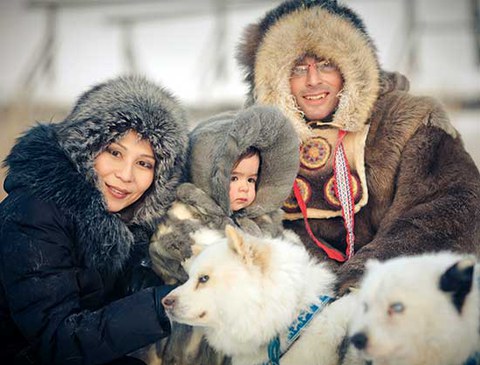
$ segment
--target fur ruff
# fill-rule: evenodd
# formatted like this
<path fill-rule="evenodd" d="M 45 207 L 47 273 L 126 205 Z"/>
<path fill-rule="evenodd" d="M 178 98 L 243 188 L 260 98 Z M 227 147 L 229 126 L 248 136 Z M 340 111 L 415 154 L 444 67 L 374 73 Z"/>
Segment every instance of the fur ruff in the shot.
<path fill-rule="evenodd" d="M 311 137 L 311 132 L 291 95 L 289 83 L 290 72 L 298 58 L 308 53 L 312 53 L 321 57 L 325 55 L 338 66 L 344 79 L 344 86 L 338 108 L 330 125 L 347 131 L 354 132 L 362 130 L 367 123 L 380 90 L 380 72 L 374 46 L 364 32 L 364 28 L 359 19 L 347 8 L 323 5 L 318 2 L 314 2 L 316 6 L 296 6 L 275 16 L 268 29 L 263 29 L 262 23 L 248 26 L 239 49 L 237 58 L 247 72 L 246 80 L 251 84 L 250 102 L 278 106 L 292 122 L 301 140 L 305 140 Z M 268 13 L 265 20 L 273 16 Z M 352 23 L 352 19 L 358 20 Z"/>
<path fill-rule="evenodd" d="M 214 199 L 228 217 L 232 214 L 229 198 L 230 175 L 234 164 L 239 156 L 250 146 L 256 147 L 260 152 L 262 162 L 260 176 L 255 200 L 252 205 L 244 209 L 243 215 L 248 218 L 255 217 L 278 209 L 289 195 L 299 164 L 298 141 L 290 137 L 295 133 L 293 128 L 285 117 L 277 108 L 264 106 L 255 106 L 236 113 L 225 113 L 199 124 L 190 134 L 190 158 L 189 165 L 190 181 Z"/>
<path fill-rule="evenodd" d="M 133 234 L 117 215 L 112 215 L 105 212 L 102 194 L 96 189 L 76 170 L 59 145 L 55 135 L 53 126 L 41 125 L 33 128 L 15 145 L 6 161 L 9 167 L 9 173 L 6 182 L 6 188 L 9 192 L 11 184 L 16 186 L 19 181 L 22 186 L 27 187 L 33 196 L 39 199 L 52 202 L 78 225 L 79 241 L 83 244 L 80 250 L 90 266 L 97 268 L 102 272 L 116 272 L 121 269 L 128 256 L 131 246 L 134 242 Z"/>
<path fill-rule="evenodd" d="M 5 184 L 6 191 L 24 186 L 35 198 L 53 203 L 77 225 L 80 245 L 80 256 L 85 258 L 89 265 L 107 273 L 120 271 L 129 255 L 130 249 L 135 240 L 130 227 L 136 226 L 150 235 L 155 225 L 163 216 L 174 197 L 175 188 L 182 173 L 187 143 L 182 110 L 168 93 L 143 79 L 135 77 L 127 77 L 109 81 L 94 88 L 82 96 L 70 115 L 60 124 L 39 124 L 20 137 L 4 162 L 9 171 Z M 146 196 L 137 207 L 131 219 L 127 220 L 119 214 L 111 214 L 107 212 L 103 196 L 96 186 L 96 180 L 93 165 L 96 155 L 110 143 L 119 138 L 131 127 L 151 142 L 157 161 L 153 186 L 146 192 Z"/>
<path fill-rule="evenodd" d="M 114 79 L 98 85 L 81 96 L 70 114 L 58 127 L 58 141 L 78 171 L 86 175 L 88 180 L 96 185 L 96 175 L 93 168 L 94 158 L 112 142 L 120 139 L 128 130 L 133 129 L 144 139 L 149 141 L 153 149 L 156 161 L 154 182 L 141 199 L 141 204 L 135 204 L 129 224 L 147 225 L 153 230 L 158 222 L 158 217 L 162 216 L 175 197 L 172 193 L 182 176 L 186 155 L 188 125 L 184 111 L 170 92 L 138 76 L 128 76 Z"/>

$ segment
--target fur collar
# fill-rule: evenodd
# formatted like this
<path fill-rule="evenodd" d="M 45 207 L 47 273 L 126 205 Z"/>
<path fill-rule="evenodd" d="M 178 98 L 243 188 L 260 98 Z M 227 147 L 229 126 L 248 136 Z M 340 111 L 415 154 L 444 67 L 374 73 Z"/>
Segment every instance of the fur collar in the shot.
<path fill-rule="evenodd" d="M 69 116 L 59 124 L 37 125 L 20 138 L 5 161 L 9 170 L 5 188 L 9 192 L 18 187 L 23 187 L 37 198 L 54 203 L 67 217 L 72 219 L 77 226 L 79 250 L 89 265 L 109 272 L 119 270 L 127 259 L 134 240 L 132 230 L 152 233 L 175 197 L 175 189 L 182 175 L 187 146 L 187 125 L 183 110 L 173 96 L 166 90 L 139 76 L 126 76 L 110 80 L 95 86 L 81 96 Z M 140 199 L 122 212 L 122 216 L 108 212 L 103 196 L 98 189 L 94 163 L 96 156 L 111 143 L 122 138 L 130 130 L 134 130 L 151 144 L 156 160 L 153 183 Z"/>
<path fill-rule="evenodd" d="M 130 249 L 134 242 L 133 234 L 119 216 L 106 211 L 102 195 L 97 188 L 76 170 L 59 145 L 56 137 L 54 125 L 38 125 L 21 137 L 6 160 L 9 167 L 9 173 L 5 183 L 5 188 L 8 193 L 17 188 L 25 188 L 36 198 L 55 204 L 61 212 L 65 213 L 66 217 L 71 218 L 77 226 L 77 231 L 79 235 L 78 250 L 87 261 L 87 266 L 94 267 L 102 271 L 113 272 L 120 270 L 128 257 Z"/>

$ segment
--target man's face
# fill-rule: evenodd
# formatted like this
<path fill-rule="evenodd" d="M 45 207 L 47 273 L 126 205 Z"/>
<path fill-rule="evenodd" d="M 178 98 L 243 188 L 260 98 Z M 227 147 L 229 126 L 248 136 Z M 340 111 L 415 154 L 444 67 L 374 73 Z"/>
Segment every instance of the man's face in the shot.
<path fill-rule="evenodd" d="M 338 104 L 339 100 L 338 94 L 341 90 L 343 86 L 343 79 L 339 70 L 333 65 L 327 61 L 319 61 L 311 56 L 307 56 L 293 68 L 290 80 L 291 93 L 295 98 L 298 106 L 304 113 L 307 120 L 321 120 L 328 116 L 334 111 Z"/>

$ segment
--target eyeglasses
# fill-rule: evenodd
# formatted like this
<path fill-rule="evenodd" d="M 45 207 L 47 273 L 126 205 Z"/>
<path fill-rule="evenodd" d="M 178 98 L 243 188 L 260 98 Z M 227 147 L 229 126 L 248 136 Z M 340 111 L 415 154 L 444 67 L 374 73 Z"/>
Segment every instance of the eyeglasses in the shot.
<path fill-rule="evenodd" d="M 315 66 L 317 72 L 320 73 L 324 73 L 324 74 L 333 72 L 338 70 L 337 66 L 336 66 L 328 60 L 323 60 L 312 64 L 304 64 L 298 65 L 294 67 L 293 68 L 291 72 L 291 77 L 302 77 L 307 75 L 308 71 L 311 66 Z"/>

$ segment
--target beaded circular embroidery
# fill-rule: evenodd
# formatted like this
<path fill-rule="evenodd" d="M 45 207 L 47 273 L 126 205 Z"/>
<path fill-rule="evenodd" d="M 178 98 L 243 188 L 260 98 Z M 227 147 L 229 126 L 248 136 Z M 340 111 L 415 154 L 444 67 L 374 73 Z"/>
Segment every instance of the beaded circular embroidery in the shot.
<path fill-rule="evenodd" d="M 310 201 L 312 194 L 312 190 L 310 185 L 305 179 L 301 177 L 297 177 L 296 182 L 299 188 L 301 196 L 306 205 Z M 283 205 L 284 210 L 289 212 L 298 210 L 299 206 L 294 194 L 293 189 L 290 195 L 286 200 Z"/>
<path fill-rule="evenodd" d="M 327 140 L 321 137 L 314 137 L 301 146 L 300 155 L 300 159 L 301 165 L 310 170 L 318 169 L 324 166 L 328 160 L 330 156 L 331 152 L 331 147 Z"/>
<path fill-rule="evenodd" d="M 326 202 L 330 205 L 336 208 L 342 207 L 335 193 L 334 186 L 334 176 L 331 176 L 327 181 L 324 186 L 324 197 Z M 352 184 L 353 196 L 355 202 L 360 194 L 360 183 L 358 177 L 355 175 L 351 175 L 352 179 Z"/>

